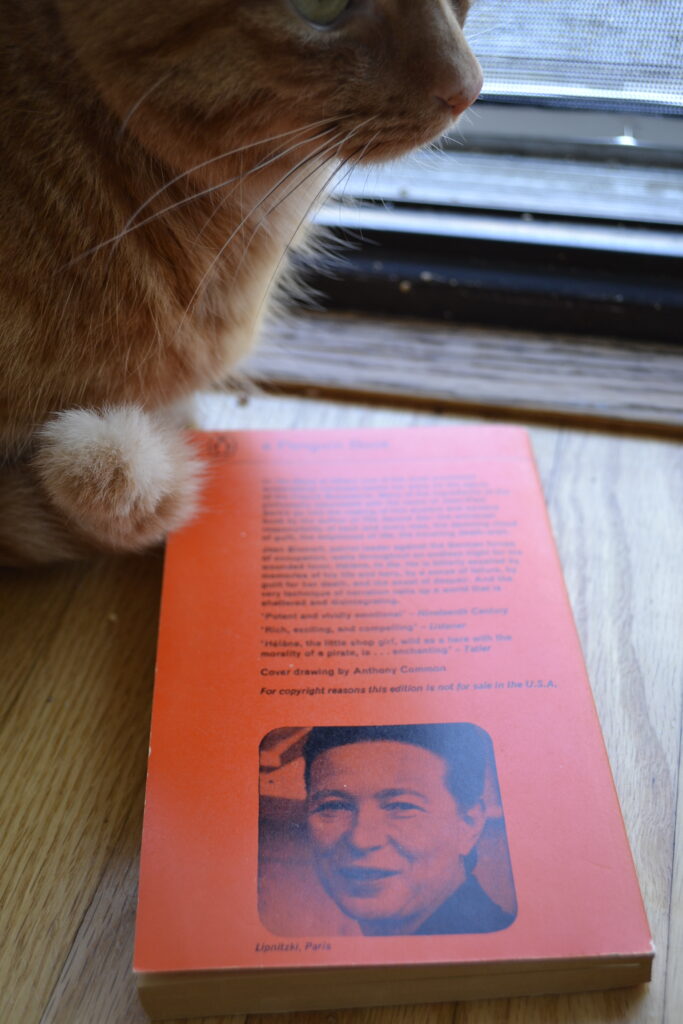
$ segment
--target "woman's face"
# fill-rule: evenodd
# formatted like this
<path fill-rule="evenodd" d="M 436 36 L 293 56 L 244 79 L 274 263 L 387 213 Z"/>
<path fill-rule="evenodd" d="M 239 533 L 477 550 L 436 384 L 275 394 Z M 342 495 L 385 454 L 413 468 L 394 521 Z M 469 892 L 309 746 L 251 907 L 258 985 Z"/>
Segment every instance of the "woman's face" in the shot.
<path fill-rule="evenodd" d="M 318 872 L 325 889 L 345 914 L 359 921 L 364 933 L 407 934 L 418 928 L 465 879 L 463 857 L 471 850 L 481 831 L 483 812 L 480 808 L 463 816 L 445 783 L 446 765 L 443 759 L 429 750 L 406 743 L 390 741 L 371 741 L 351 744 L 323 751 L 311 765 L 308 805 L 308 825 Z"/>

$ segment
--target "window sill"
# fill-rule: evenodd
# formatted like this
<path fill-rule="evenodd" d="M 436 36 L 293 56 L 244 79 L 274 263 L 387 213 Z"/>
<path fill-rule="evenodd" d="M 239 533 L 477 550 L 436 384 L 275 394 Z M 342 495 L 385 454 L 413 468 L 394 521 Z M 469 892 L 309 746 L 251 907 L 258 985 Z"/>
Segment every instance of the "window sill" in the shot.
<path fill-rule="evenodd" d="M 513 418 L 520 418 L 678 436 L 683 435 L 683 352 L 675 346 L 597 338 L 581 338 L 464 325 L 439 325 L 426 321 L 323 314 L 301 314 L 267 324 L 260 346 L 242 368 L 245 376 L 267 391 L 329 395 Z"/>
<path fill-rule="evenodd" d="M 543 217 L 593 219 L 610 222 L 683 227 L 683 174 L 680 167 L 617 163 L 607 157 L 593 161 L 586 158 L 584 143 L 582 159 L 554 156 L 519 155 L 509 152 L 482 152 L 458 149 L 419 153 L 395 163 L 368 169 L 359 167 L 341 183 L 338 192 L 341 197 L 446 209 L 499 211 Z M 636 146 L 632 151 L 644 160 L 651 151 L 649 147 Z M 622 155 L 627 147 L 612 147 L 612 156 Z M 502 137 L 497 144 L 513 146 L 512 140 Z M 682 131 L 676 124 L 670 131 Z"/>

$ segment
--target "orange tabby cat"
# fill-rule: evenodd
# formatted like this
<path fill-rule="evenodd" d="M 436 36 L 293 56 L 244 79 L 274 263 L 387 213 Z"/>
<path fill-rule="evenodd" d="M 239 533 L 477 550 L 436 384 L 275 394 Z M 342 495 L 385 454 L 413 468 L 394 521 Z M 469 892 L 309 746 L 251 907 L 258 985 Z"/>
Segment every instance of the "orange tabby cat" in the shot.
<path fill-rule="evenodd" d="M 198 500 L 200 467 L 178 424 L 178 402 L 221 380 L 252 343 L 264 309 L 298 229 L 336 168 L 394 157 L 441 134 L 478 95 L 482 74 L 461 32 L 468 0 L 147 0 L 0 0 L 0 563 L 19 564 L 79 557 L 93 550 L 134 550 L 156 542 L 191 516 Z"/>

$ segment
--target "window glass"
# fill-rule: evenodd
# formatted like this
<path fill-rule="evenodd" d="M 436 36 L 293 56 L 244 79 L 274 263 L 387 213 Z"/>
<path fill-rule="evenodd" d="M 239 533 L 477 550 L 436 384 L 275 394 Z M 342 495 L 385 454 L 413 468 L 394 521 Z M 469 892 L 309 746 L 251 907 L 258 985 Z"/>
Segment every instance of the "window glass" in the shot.
<path fill-rule="evenodd" d="M 467 34 L 483 67 L 486 81 L 484 98 L 525 100 L 599 109 L 683 113 L 683 0 L 493 0 L 475 0 L 468 17 Z"/>

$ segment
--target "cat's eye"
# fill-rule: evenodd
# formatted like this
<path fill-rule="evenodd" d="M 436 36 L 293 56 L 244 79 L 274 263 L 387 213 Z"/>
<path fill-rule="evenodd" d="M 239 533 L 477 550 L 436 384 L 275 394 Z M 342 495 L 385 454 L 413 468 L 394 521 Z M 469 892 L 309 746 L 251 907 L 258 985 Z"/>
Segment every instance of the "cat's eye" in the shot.
<path fill-rule="evenodd" d="M 312 24 L 319 27 L 330 27 L 351 4 L 352 0 L 290 0 L 299 14 Z"/>

